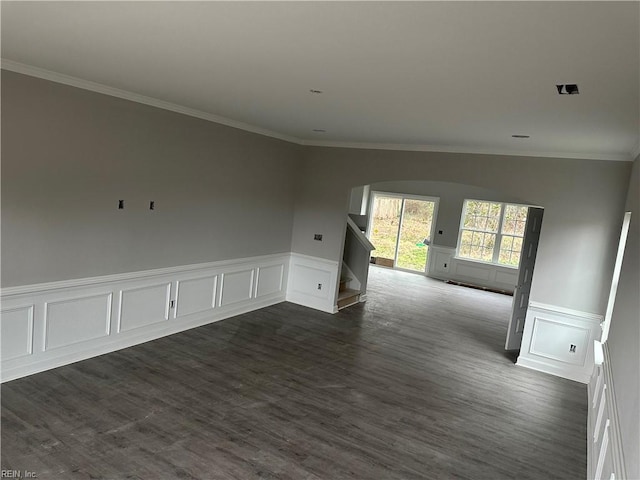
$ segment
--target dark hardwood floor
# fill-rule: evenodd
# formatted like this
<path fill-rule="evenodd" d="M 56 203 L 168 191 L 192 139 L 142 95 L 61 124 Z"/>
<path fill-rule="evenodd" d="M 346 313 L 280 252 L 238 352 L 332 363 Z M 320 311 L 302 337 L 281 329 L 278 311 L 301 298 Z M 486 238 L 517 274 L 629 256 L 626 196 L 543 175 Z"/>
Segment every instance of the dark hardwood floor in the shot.
<path fill-rule="evenodd" d="M 285 303 L 2 385 L 2 468 L 35 471 L 39 479 L 346 479 L 586 479 L 586 386 L 515 366 L 503 349 L 511 297 L 447 284 L 419 276 L 372 267 L 368 301 L 332 315 Z"/>

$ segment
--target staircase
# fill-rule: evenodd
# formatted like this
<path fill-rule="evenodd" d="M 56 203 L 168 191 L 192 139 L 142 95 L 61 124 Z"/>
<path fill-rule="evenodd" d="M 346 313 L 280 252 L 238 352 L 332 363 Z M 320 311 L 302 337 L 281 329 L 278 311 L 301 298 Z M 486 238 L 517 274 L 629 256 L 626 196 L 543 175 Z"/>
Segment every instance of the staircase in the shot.
<path fill-rule="evenodd" d="M 337 309 L 339 310 L 363 301 L 366 291 L 370 254 L 375 247 L 371 244 L 359 227 L 358 227 L 351 217 L 347 217 L 347 225 L 339 290 L 337 300 Z"/>
<path fill-rule="evenodd" d="M 338 310 L 348 307 L 355 304 L 359 302 L 360 298 L 361 291 L 359 289 L 347 288 L 347 285 L 351 282 L 351 278 L 347 277 L 341 278 L 338 296 L 337 300 L 337 304 Z"/>

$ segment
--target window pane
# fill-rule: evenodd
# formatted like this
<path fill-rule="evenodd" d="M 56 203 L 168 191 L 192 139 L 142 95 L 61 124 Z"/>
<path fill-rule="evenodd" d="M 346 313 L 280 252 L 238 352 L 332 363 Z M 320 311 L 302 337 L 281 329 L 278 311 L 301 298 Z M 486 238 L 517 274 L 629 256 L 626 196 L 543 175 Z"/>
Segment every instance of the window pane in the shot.
<path fill-rule="evenodd" d="M 503 223 L 502 234 L 514 234 L 516 226 L 517 216 L 517 207 L 513 205 L 505 205 L 505 213 Z"/>
<path fill-rule="evenodd" d="M 515 237 L 513 240 L 513 245 L 512 250 L 519 252 L 522 250 L 523 240 L 523 239 L 519 237 Z"/>
<path fill-rule="evenodd" d="M 491 217 L 487 219 L 486 230 L 492 232 L 497 232 L 499 223 L 499 218 Z"/>
<path fill-rule="evenodd" d="M 502 205 L 499 203 L 491 203 L 490 206 L 490 216 L 497 218 L 501 217 L 502 209 Z"/>
<path fill-rule="evenodd" d="M 463 224 L 464 228 L 475 228 L 475 216 L 467 214 L 465 217 L 464 222 Z"/>
<path fill-rule="evenodd" d="M 377 249 L 372 253 L 377 257 L 389 259 L 394 259 L 396 250 L 398 229 L 402 199 L 395 197 L 387 197 L 375 195 L 374 200 L 372 222 L 370 234 L 370 239 Z"/>
<path fill-rule="evenodd" d="M 483 243 L 485 248 L 489 248 L 493 250 L 495 243 L 496 236 L 493 234 L 484 234 Z"/>
<path fill-rule="evenodd" d="M 505 250 L 501 249 L 499 253 L 499 260 L 498 260 L 500 264 L 509 264 L 509 263 L 511 259 L 512 252 L 509 250 Z"/>
<path fill-rule="evenodd" d="M 505 265 L 518 266 L 520 257 L 520 252 L 522 248 L 522 243 L 523 239 L 521 237 L 509 236 L 503 236 L 501 242 L 498 263 Z"/>
<path fill-rule="evenodd" d="M 482 240 L 481 233 L 476 232 L 472 232 L 472 237 L 471 242 L 472 246 L 479 246 L 482 244 Z"/>
<path fill-rule="evenodd" d="M 505 234 L 512 234 L 515 232 L 516 226 L 516 221 L 514 220 L 509 220 L 505 219 L 503 224 L 502 233 Z"/>
<path fill-rule="evenodd" d="M 512 212 L 512 217 L 514 221 L 514 230 L 504 233 L 508 233 L 520 236 L 524 236 L 525 229 L 527 216 L 528 212 L 528 207 L 521 206 L 515 205 L 509 205 L 505 208 L 508 209 Z"/>
<path fill-rule="evenodd" d="M 471 245 L 472 233 L 474 232 L 463 230 L 461 237 L 461 245 L 466 246 L 467 246 Z"/>
<path fill-rule="evenodd" d="M 396 267 L 422 272 L 424 272 L 428 254 L 429 247 L 422 241 L 430 236 L 433 214 L 435 203 L 430 201 L 406 198 L 404 201 L 404 207 L 403 218 L 398 241 L 398 250 L 396 262 Z"/>
<path fill-rule="evenodd" d="M 503 236 L 501 242 L 501 247 L 500 245 L 501 250 L 511 250 L 512 248 L 513 241 L 513 237 L 507 236 Z"/>

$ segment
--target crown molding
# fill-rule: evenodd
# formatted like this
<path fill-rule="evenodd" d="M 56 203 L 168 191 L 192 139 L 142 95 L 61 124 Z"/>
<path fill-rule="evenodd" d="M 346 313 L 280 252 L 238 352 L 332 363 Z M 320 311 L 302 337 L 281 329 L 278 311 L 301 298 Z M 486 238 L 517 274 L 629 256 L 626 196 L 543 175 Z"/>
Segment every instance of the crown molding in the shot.
<path fill-rule="evenodd" d="M 167 110 L 261 135 L 305 146 L 401 151 L 431 152 L 515 156 L 593 160 L 624 161 L 633 161 L 640 153 L 640 142 L 636 147 L 633 152 L 628 155 L 622 154 L 592 154 L 569 152 L 544 152 L 441 145 L 352 142 L 329 141 L 302 139 L 210 113 L 139 94 L 41 68 L 2 58 L 0 62 L 0 68 L 6 70 L 47 80 L 119 98 Z"/>
<path fill-rule="evenodd" d="M 273 131 L 213 114 L 154 98 L 71 76 L 2 58 L 0 66 L 2 69 L 39 78 L 91 91 L 131 101 L 167 110 L 216 123 L 265 136 L 274 138 L 297 144 L 302 144 L 299 139 Z"/>
<path fill-rule="evenodd" d="M 483 148 L 448 146 L 430 145 L 400 144 L 389 144 L 346 142 L 304 140 L 300 143 L 305 146 L 363 149 L 408 151 L 425 152 L 456 153 L 486 155 L 516 156 L 589 160 L 619 161 L 623 162 L 634 161 L 626 154 L 592 154 L 569 152 L 545 152 Z"/>

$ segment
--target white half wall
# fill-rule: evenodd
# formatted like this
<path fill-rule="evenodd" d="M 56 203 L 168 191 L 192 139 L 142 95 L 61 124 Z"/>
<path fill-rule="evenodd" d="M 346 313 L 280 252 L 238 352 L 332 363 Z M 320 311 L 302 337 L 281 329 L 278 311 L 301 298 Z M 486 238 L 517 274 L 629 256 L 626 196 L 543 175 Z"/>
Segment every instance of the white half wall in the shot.
<path fill-rule="evenodd" d="M 339 266 L 338 262 L 315 257 L 292 253 L 289 270 L 290 274 L 287 290 L 286 300 L 294 303 L 330 313 L 337 313 L 337 308 L 336 298 L 337 298 Z"/>
<path fill-rule="evenodd" d="M 2 340 L 1 363 L 1 378 L 3 382 L 117 350 L 281 302 L 285 300 L 290 257 L 289 253 L 263 256 L 74 280 L 6 288 L 0 292 L 2 302 L 0 327 Z M 331 281 L 325 283 L 330 291 Z"/>
<path fill-rule="evenodd" d="M 600 336 L 603 316 L 530 301 L 525 320 L 523 338 L 520 353 L 516 364 L 525 367 L 584 383 L 589 383 L 594 368 L 594 357 L 593 344 Z"/>
<path fill-rule="evenodd" d="M 455 257 L 456 249 L 432 244 L 429 248 L 428 262 L 429 262 L 428 276 L 444 280 L 452 280 L 475 285 L 513 292 L 518 281 L 518 269 L 493 264 L 469 261 Z"/>

